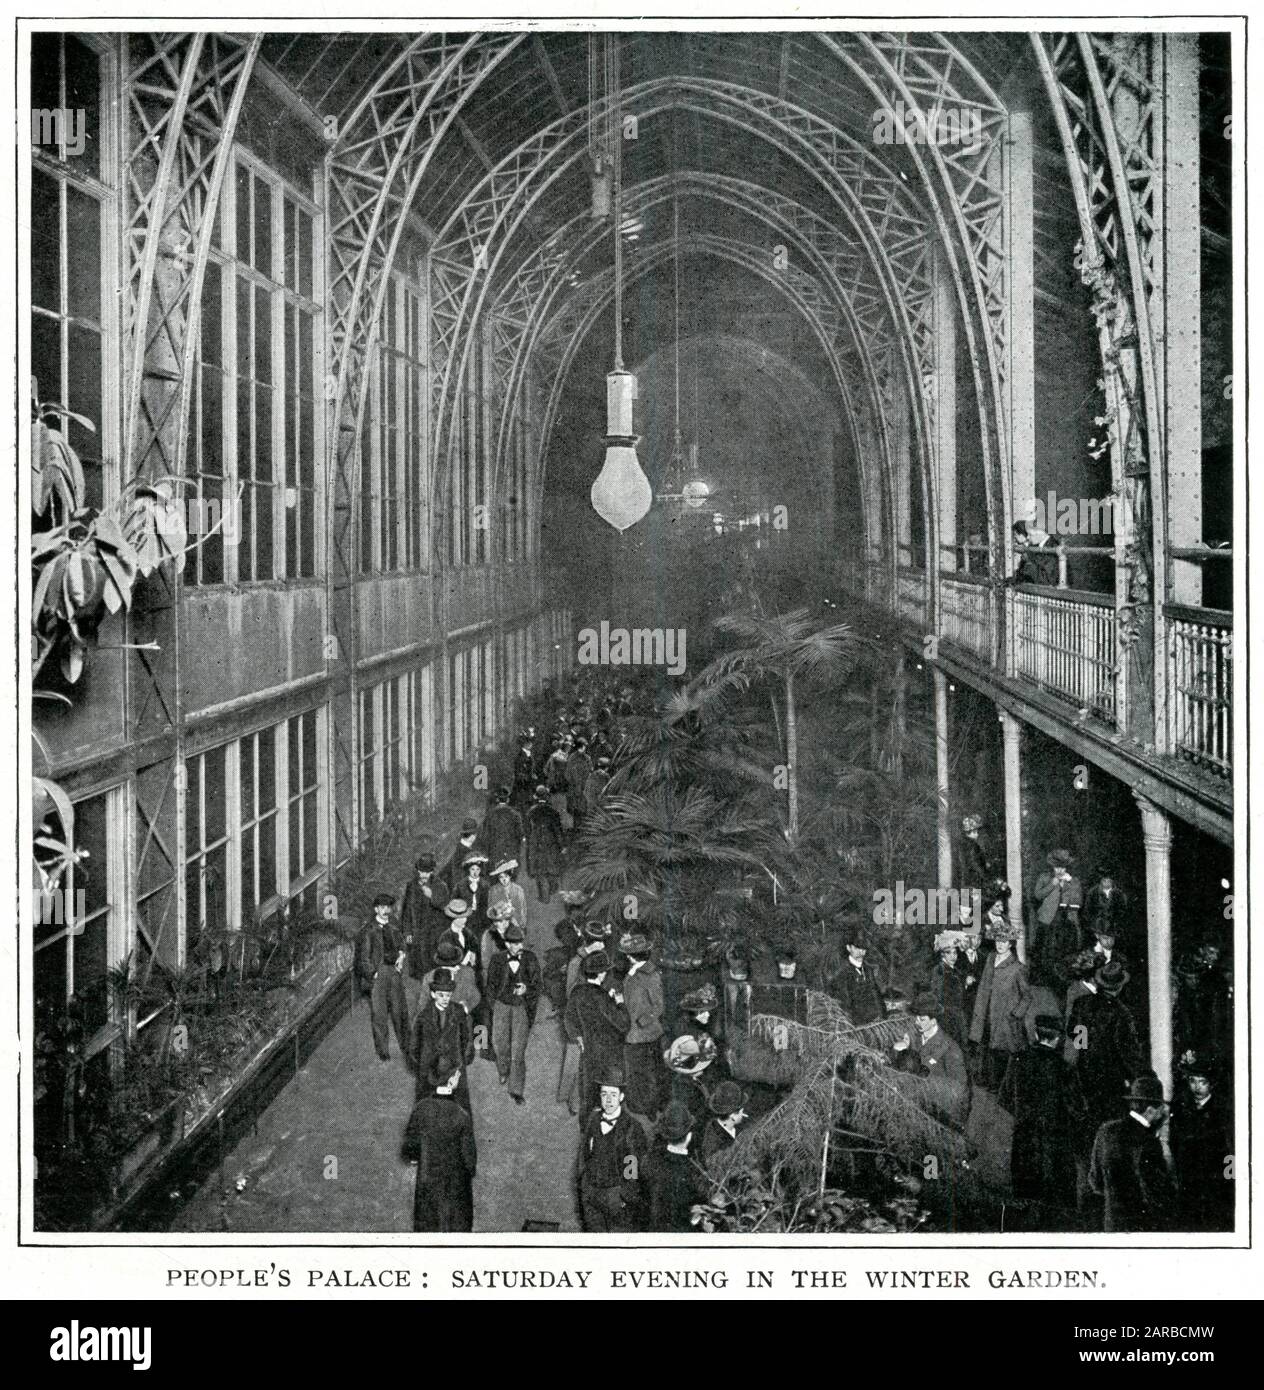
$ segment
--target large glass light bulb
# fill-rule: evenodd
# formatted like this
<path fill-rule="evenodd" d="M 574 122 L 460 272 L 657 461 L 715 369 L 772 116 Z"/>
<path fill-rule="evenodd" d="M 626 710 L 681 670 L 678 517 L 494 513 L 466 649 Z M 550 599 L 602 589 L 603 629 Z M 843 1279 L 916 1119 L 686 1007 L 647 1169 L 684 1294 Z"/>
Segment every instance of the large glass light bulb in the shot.
<path fill-rule="evenodd" d="M 591 488 L 591 501 L 596 512 L 610 525 L 621 532 L 643 519 L 652 506 L 653 494 L 649 480 L 641 468 L 634 445 L 626 442 L 611 442 L 607 448 L 602 469 Z"/>

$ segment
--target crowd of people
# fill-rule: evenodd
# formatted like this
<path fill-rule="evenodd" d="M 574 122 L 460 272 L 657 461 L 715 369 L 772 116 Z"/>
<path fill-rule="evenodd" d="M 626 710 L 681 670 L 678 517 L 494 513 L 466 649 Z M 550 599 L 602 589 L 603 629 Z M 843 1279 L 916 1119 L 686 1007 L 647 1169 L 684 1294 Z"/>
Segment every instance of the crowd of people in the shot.
<path fill-rule="evenodd" d="M 493 1065 L 514 1104 L 525 1105 L 528 1041 L 543 1009 L 558 1035 L 556 1102 L 575 1119 L 577 1202 L 585 1230 L 601 1233 L 694 1231 L 724 1158 L 752 1120 L 776 1104 L 780 1094 L 736 1065 L 732 1033 L 743 1028 L 752 984 L 777 985 L 766 1008 L 807 988 L 830 994 L 855 1027 L 895 1020 L 882 1050 L 894 1071 L 937 1080 L 938 1118 L 978 1142 L 980 1124 L 1009 1137 L 1009 1229 L 1105 1231 L 1230 1230 L 1234 1198 L 1228 976 L 1220 940 L 1211 935 L 1180 961 L 1176 1015 L 1179 1079 L 1172 1099 L 1147 1063 L 1144 1010 L 1125 943 L 1131 927 L 1130 897 L 1108 874 L 1083 891 L 1067 851 L 1052 850 L 1023 910 L 1013 915 L 978 816 L 965 817 L 956 857 L 960 881 L 988 885 L 979 895 L 960 894 L 960 921 L 927 939 L 928 958 L 902 991 L 873 967 L 878 924 L 841 923 L 842 963 L 830 972 L 801 963 L 792 940 L 773 941 L 752 955 L 734 950 L 708 974 L 684 977 L 661 966 L 656 943 L 633 922 L 616 927 L 594 911 L 592 895 L 563 886 L 568 844 L 605 797 L 622 721 L 635 711 L 630 691 L 603 700 L 575 699 L 545 739 L 532 727 L 522 729 L 511 782 L 498 788 L 482 819 L 466 818 L 445 861 L 421 854 L 400 901 L 382 893 L 357 946 L 356 968 L 370 1001 L 371 1032 L 378 1057 L 390 1061 L 390 1036 L 416 1075 L 416 1104 L 405 1131 L 405 1154 L 417 1163 L 414 1228 L 419 1231 L 471 1230 L 477 1156 L 467 1071 L 478 1057 Z M 553 945 L 538 952 L 528 944 L 528 912 L 538 942 L 558 894 L 564 915 L 552 924 Z M 404 973 L 418 981 L 418 1003 L 410 1020 Z"/>

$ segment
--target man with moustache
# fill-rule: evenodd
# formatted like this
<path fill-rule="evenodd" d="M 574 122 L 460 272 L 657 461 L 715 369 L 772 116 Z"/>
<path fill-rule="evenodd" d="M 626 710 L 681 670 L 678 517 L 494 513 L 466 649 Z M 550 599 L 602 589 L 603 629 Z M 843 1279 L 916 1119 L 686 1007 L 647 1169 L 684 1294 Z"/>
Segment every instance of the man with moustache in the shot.
<path fill-rule="evenodd" d="M 541 982 L 540 966 L 535 953 L 525 949 L 525 935 L 521 927 L 511 921 L 503 931 L 504 950 L 496 953 L 487 971 L 487 991 L 493 1003 L 493 1043 L 499 1077 L 515 1104 L 525 1104 L 526 1054 L 528 1038 L 535 1021 Z"/>

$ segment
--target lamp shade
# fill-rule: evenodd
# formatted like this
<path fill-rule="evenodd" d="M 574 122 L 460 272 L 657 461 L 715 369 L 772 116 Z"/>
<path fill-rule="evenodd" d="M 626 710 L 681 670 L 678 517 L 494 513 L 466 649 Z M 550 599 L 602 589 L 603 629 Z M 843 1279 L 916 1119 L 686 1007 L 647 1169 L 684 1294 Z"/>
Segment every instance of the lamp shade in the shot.
<path fill-rule="evenodd" d="M 653 497 L 651 486 L 639 463 L 633 442 L 621 440 L 608 445 L 603 466 L 591 489 L 591 501 L 596 512 L 610 525 L 621 533 L 642 519 L 652 507 Z"/>

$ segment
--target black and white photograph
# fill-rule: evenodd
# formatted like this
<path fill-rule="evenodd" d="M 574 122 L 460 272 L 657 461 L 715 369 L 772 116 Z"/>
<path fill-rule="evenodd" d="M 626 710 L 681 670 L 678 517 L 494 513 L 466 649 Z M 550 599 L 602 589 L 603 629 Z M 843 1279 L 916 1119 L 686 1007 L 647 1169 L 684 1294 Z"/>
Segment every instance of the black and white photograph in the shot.
<path fill-rule="evenodd" d="M 1224 1248 L 1249 1244 L 1246 663 L 1247 541 L 1243 18 L 492 18 L 28 18 L 16 24 L 15 476 L 17 944 L 6 970 L 21 1063 L 9 1123 L 23 1243 L 181 1245 L 346 1243 L 644 1246 L 711 1252 L 761 1238 L 812 1245 Z"/>

